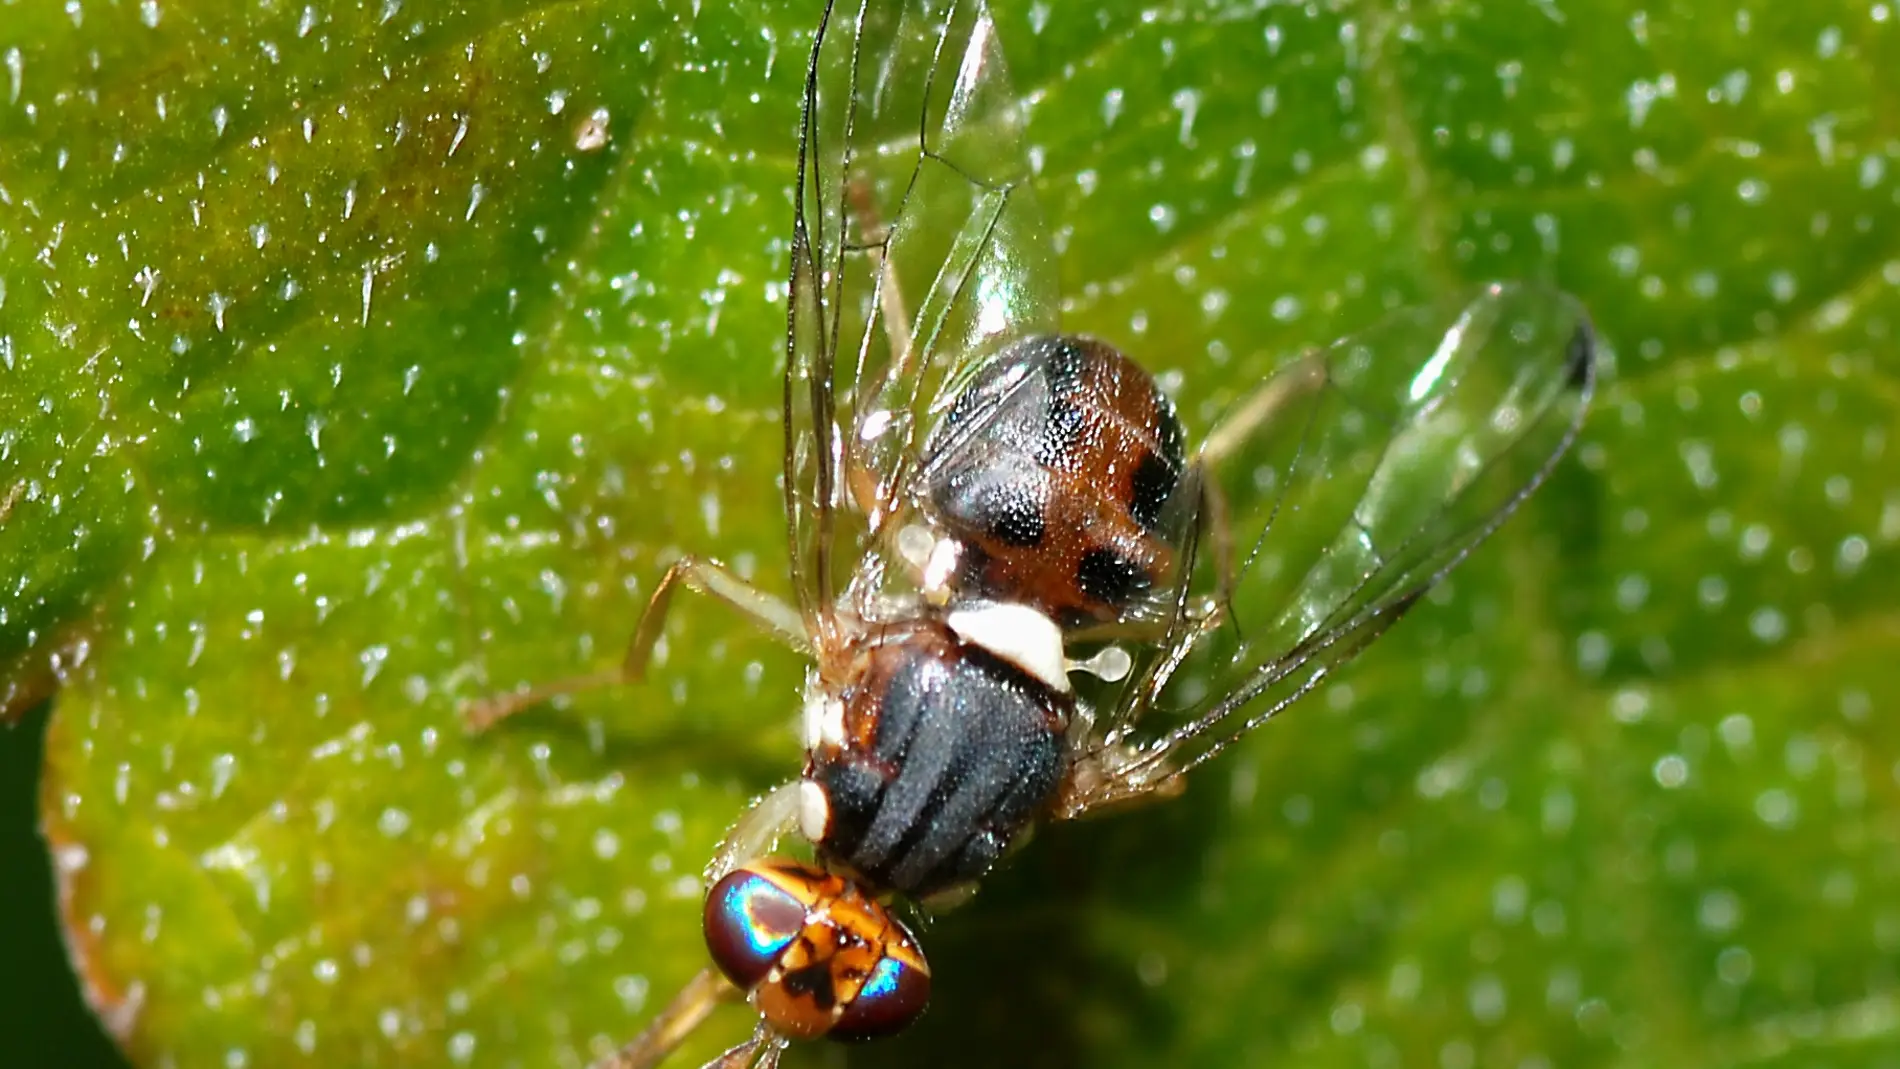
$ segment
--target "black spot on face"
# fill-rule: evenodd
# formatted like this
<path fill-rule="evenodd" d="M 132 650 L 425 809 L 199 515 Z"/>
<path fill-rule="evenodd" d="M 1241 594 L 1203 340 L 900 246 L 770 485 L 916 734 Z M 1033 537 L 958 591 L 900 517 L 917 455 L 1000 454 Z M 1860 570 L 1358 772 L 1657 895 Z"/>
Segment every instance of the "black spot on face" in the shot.
<path fill-rule="evenodd" d="M 1097 548 L 1085 553 L 1078 565 L 1076 577 L 1080 589 L 1089 597 L 1097 602 L 1120 607 L 1147 589 L 1149 582 L 1147 575 L 1137 564 L 1111 549 Z"/>
<path fill-rule="evenodd" d="M 828 962 L 822 962 L 787 972 L 782 977 L 781 984 L 788 993 L 796 997 L 807 998 L 820 1010 L 828 1012 L 836 1003 L 836 992 Z"/>
<path fill-rule="evenodd" d="M 1162 512 L 1179 484 L 1178 469 L 1153 452 L 1144 452 L 1131 477 L 1131 499 L 1128 504 L 1130 516 L 1147 531 L 1154 532 L 1158 528 Z"/>

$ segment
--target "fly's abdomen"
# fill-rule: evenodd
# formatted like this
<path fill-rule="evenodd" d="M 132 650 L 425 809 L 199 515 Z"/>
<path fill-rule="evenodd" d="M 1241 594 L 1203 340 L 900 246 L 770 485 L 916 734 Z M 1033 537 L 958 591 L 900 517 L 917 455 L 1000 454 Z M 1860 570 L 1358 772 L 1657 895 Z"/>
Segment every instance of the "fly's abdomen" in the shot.
<path fill-rule="evenodd" d="M 1185 466 L 1182 428 L 1171 404 L 1147 373 L 1112 347 L 1090 338 L 1052 336 L 1024 340 L 997 355 L 974 376 L 926 445 L 923 466 L 925 509 L 933 528 L 962 545 L 952 588 L 957 597 L 1018 601 L 1033 606 L 1067 627 L 1119 620 L 1140 597 L 1168 582 L 1174 563 L 1171 546 L 1189 510 L 1179 506 Z"/>

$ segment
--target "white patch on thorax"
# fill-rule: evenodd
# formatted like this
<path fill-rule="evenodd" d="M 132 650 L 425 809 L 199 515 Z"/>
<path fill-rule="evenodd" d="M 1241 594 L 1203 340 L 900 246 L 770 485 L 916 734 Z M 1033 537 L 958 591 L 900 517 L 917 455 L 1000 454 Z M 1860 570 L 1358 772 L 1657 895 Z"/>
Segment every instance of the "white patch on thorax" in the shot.
<path fill-rule="evenodd" d="M 803 740 L 807 750 L 817 749 L 821 745 L 841 748 L 845 742 L 844 707 L 842 699 L 825 693 L 821 687 L 814 685 L 808 688 L 802 711 Z"/>
<path fill-rule="evenodd" d="M 828 797 L 822 785 L 808 779 L 799 781 L 798 800 L 798 818 L 800 831 L 804 838 L 815 844 L 823 841 L 830 818 Z"/>
<path fill-rule="evenodd" d="M 1010 663 L 1064 695 L 1071 692 L 1061 630 L 1050 617 L 1026 605 L 1002 602 L 981 602 L 954 610 L 947 615 L 946 624 L 964 641 L 980 647 Z"/>

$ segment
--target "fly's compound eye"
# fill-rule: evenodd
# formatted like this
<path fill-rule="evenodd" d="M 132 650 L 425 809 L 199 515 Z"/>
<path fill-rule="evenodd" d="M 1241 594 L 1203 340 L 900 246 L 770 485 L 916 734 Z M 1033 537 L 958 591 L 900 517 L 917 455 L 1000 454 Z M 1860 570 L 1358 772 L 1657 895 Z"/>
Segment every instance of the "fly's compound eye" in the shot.
<path fill-rule="evenodd" d="M 704 931 L 710 955 L 723 974 L 748 995 L 750 1002 L 776 1031 L 792 1038 L 872 1039 L 900 1031 L 922 1014 L 929 997 L 929 969 L 913 936 L 881 905 L 838 876 L 793 862 L 768 860 L 745 865 L 715 883 L 705 906 Z"/>
<path fill-rule="evenodd" d="M 854 998 L 847 1003 L 829 1035 L 835 1039 L 851 1041 L 874 1039 L 895 1034 L 905 1029 L 922 1014 L 928 1003 L 931 978 L 920 952 L 907 932 L 897 926 L 902 939 L 889 945 Z"/>
<path fill-rule="evenodd" d="M 737 987 L 750 993 L 778 966 L 779 958 L 806 927 L 806 904 L 760 870 L 742 866 L 716 882 L 707 898 L 703 925 L 709 953 L 717 967 Z"/>

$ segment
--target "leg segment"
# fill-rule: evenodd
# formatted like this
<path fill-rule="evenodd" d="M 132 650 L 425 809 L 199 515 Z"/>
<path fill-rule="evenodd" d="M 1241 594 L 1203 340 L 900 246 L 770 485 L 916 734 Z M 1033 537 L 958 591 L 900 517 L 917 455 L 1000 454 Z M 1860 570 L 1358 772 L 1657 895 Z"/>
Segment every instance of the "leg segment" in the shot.
<path fill-rule="evenodd" d="M 911 338 L 912 324 L 897 273 L 887 254 L 894 233 L 880 218 L 870 184 L 860 176 L 846 182 L 845 196 L 867 246 L 865 251 L 875 270 L 879 312 L 890 349 L 889 364 L 871 397 L 883 399 L 886 385 L 909 376 L 913 348 Z M 860 464 L 858 450 L 847 450 L 848 467 L 844 474 L 846 485 L 859 510 L 875 526 L 886 521 L 894 503 L 882 498 L 888 488 L 880 484 L 879 475 Z M 849 428 L 855 441 L 858 428 Z M 859 397 L 860 404 L 871 398 Z"/>
<path fill-rule="evenodd" d="M 651 1024 L 620 1050 L 593 1065 L 592 1069 L 653 1069 L 705 1020 L 720 1003 L 741 999 L 744 994 L 715 969 L 706 968 L 689 981 Z M 801 780 L 780 786 L 753 805 L 733 826 L 709 863 L 705 878 L 709 886 L 746 861 L 770 853 L 779 839 L 797 826 Z M 775 1065 L 784 1042 L 761 1021 L 752 1039 L 724 1053 L 710 1066 L 761 1069 Z"/>
<path fill-rule="evenodd" d="M 710 1014 L 722 1002 L 738 1000 L 742 994 L 715 969 L 709 967 L 694 976 L 641 1033 L 615 1053 L 594 1063 L 591 1069 L 653 1069 L 683 1042 Z"/>
<path fill-rule="evenodd" d="M 708 888 L 741 864 L 771 853 L 780 839 L 798 829 L 801 797 L 805 780 L 794 780 L 773 790 L 748 809 L 731 828 L 709 861 L 704 877 Z"/>
<path fill-rule="evenodd" d="M 781 1054 L 787 1045 L 787 1041 L 773 1031 L 762 1020 L 749 1040 L 723 1053 L 703 1069 L 777 1069 Z"/>
<path fill-rule="evenodd" d="M 661 578 L 641 616 L 620 667 L 614 669 L 553 681 L 517 691 L 494 694 L 469 703 L 463 711 L 467 729 L 481 732 L 506 717 L 555 697 L 643 679 L 653 651 L 660 638 L 675 588 L 680 585 L 715 598 L 739 610 L 741 614 L 794 649 L 806 651 L 809 647 L 802 618 L 795 610 L 710 561 L 688 555 L 675 562 Z"/>
<path fill-rule="evenodd" d="M 809 645 L 802 616 L 795 610 L 713 562 L 687 555 L 674 563 L 662 577 L 640 619 L 621 665 L 620 675 L 629 682 L 642 680 L 652 652 L 660 638 L 674 588 L 679 584 L 722 601 L 794 649 L 807 653 Z"/>
<path fill-rule="evenodd" d="M 1059 818 L 1073 818 L 1086 812 L 1175 795 L 1183 786 L 1172 758 L 1173 746 L 1130 744 L 1141 711 L 1153 705 L 1178 668 L 1210 632 L 1234 620 L 1231 597 L 1245 561 L 1238 558 L 1228 500 L 1220 484 L 1221 470 L 1271 426 L 1293 414 L 1331 384 L 1323 354 L 1315 354 L 1291 364 L 1251 392 L 1210 431 L 1194 461 L 1194 477 L 1199 481 L 1200 513 L 1195 523 L 1214 558 L 1215 588 L 1209 595 L 1189 598 L 1180 617 L 1168 623 L 1168 635 L 1158 636 L 1159 656 L 1147 664 L 1128 699 L 1133 713 L 1111 724 L 1076 761 L 1075 770 L 1051 808 Z M 1270 507 L 1264 527 L 1271 527 L 1277 507 Z M 1243 548 L 1247 554 L 1256 551 L 1258 543 Z"/>
<path fill-rule="evenodd" d="M 1223 608 L 1228 607 L 1238 568 L 1227 500 L 1218 478 L 1221 465 L 1242 449 L 1257 430 L 1274 419 L 1300 400 L 1312 396 L 1327 385 L 1328 371 L 1322 356 L 1314 354 L 1272 376 L 1210 431 L 1194 461 L 1200 471 L 1203 517 L 1202 528 L 1209 541 L 1217 576 L 1216 602 Z"/>

